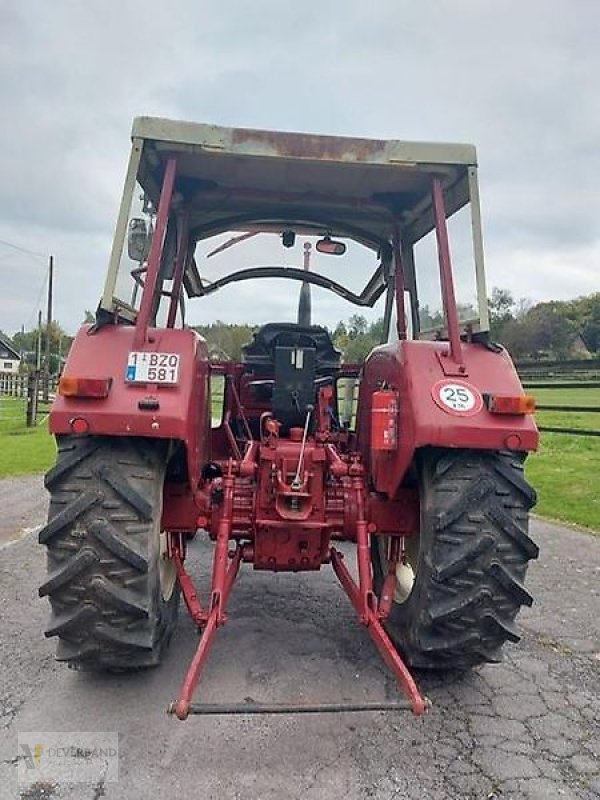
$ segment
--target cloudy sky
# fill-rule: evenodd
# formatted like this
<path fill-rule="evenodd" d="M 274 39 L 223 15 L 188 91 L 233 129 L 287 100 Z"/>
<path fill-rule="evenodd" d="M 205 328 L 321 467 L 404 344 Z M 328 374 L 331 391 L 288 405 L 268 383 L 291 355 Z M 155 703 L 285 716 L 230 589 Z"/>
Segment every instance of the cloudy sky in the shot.
<path fill-rule="evenodd" d="M 6 0 L 0 4 L 0 276 L 0 328 L 9 333 L 34 323 L 43 293 L 48 253 L 56 258 L 56 318 L 73 333 L 87 308 L 95 309 L 101 291 L 129 147 L 130 123 L 135 115 L 154 115 L 236 126 L 403 139 L 473 142 L 478 146 L 488 284 L 509 288 L 518 298 L 563 299 L 600 290 L 600 92 L 599 3 L 594 0 L 293 0 L 146 0 L 142 2 L 107 0 Z M 209 305 L 199 299 L 192 314 L 195 320 L 264 321 L 288 316 L 293 306 L 290 290 L 276 287 L 264 294 L 246 284 L 229 290 Z M 319 317 L 328 323 L 349 315 L 353 309 L 327 301 Z M 263 261 L 255 247 L 248 257 Z"/>

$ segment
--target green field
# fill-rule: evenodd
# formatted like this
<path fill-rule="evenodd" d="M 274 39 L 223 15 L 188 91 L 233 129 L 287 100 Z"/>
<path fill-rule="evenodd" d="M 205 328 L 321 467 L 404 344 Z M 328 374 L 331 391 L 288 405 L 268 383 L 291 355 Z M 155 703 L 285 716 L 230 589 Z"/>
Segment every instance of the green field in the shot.
<path fill-rule="evenodd" d="M 579 407 L 590 406 L 600 407 L 600 388 L 550 389 L 530 389 L 529 392 L 535 396 L 538 405 L 579 406 Z M 538 411 L 537 417 L 539 425 L 594 430 L 600 429 L 600 414 L 596 413 L 549 411 Z"/>
<path fill-rule="evenodd" d="M 589 437 L 543 432 L 539 451 L 528 458 L 526 471 L 528 478 L 538 491 L 537 513 L 550 518 L 587 527 L 600 533 L 600 437 Z M 48 433 L 44 418 L 34 429 L 25 428 L 25 400 L 0 396 L 0 477 L 46 471 L 53 464 L 55 456 L 54 440 Z M 600 406 L 600 389 L 538 389 L 533 392 L 539 404 Z M 536 415 L 538 425 L 600 430 L 600 414 L 541 411 Z M 212 413 L 214 426 L 220 423 L 223 385 L 222 379 L 215 381 Z"/>
<path fill-rule="evenodd" d="M 543 432 L 539 451 L 528 458 L 526 472 L 528 479 L 536 489 L 538 494 L 538 503 L 535 512 L 542 516 L 590 528 L 600 533 L 600 439 L 591 437 L 583 437 Z"/>
<path fill-rule="evenodd" d="M 24 399 L 0 396 L 0 477 L 15 475 L 44 472 L 53 464 L 56 451 L 53 438 L 48 433 L 46 422 L 43 413 L 38 417 L 38 425 L 34 428 L 27 428 L 25 424 L 25 415 L 26 405 Z"/>
<path fill-rule="evenodd" d="M 528 478 L 538 492 L 537 513 L 543 516 L 587 527 L 600 533 L 600 437 L 570 435 L 566 434 L 542 432 L 540 450 L 528 458 L 526 471 Z M 600 388 L 528 389 L 535 396 L 538 404 L 551 405 L 600 406 Z M 537 411 L 536 420 L 539 426 L 594 430 L 600 430 L 600 413 L 545 411 Z"/>

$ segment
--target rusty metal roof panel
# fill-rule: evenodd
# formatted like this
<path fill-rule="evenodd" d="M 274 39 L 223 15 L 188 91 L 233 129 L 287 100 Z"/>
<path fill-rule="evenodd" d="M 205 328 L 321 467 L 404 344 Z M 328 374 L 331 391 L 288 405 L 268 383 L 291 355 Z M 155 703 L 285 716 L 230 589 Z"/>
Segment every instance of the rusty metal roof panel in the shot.
<path fill-rule="evenodd" d="M 283 223 L 292 228 L 294 223 L 318 227 L 339 235 L 349 235 L 375 248 L 390 238 L 395 223 L 408 227 L 431 206 L 431 176 L 441 177 L 446 195 L 446 208 L 449 216 L 469 201 L 468 173 L 476 168 L 476 151 L 472 145 L 411 142 L 277 132 L 223 127 L 140 116 L 134 122 L 132 134 L 135 146 L 143 144 L 138 180 L 152 201 L 157 202 L 167 161 L 171 156 L 177 159 L 177 189 L 187 197 L 192 231 L 194 238 L 207 238 L 225 230 L 245 230 L 248 225 Z M 417 234 L 422 236 L 433 225 L 430 213 Z"/>
<path fill-rule="evenodd" d="M 173 150 L 197 150 L 210 151 L 239 156 L 272 157 L 295 160 L 392 166 L 476 165 L 476 151 L 474 145 L 370 139 L 222 127 L 212 125 L 150 117 L 138 117 L 133 122 L 132 137 L 163 143 Z"/>

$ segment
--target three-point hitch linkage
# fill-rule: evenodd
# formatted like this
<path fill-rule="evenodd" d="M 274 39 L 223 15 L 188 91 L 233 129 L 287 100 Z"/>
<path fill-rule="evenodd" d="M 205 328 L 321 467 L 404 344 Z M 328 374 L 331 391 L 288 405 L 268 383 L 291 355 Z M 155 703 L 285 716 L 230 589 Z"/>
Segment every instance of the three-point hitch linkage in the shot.
<path fill-rule="evenodd" d="M 382 625 L 390 611 L 396 585 L 396 568 L 402 557 L 402 537 L 389 537 L 389 568 L 379 600 L 374 592 L 370 556 L 370 537 L 375 534 L 375 525 L 368 519 L 368 495 L 364 468 L 357 453 L 341 454 L 337 446 L 338 434 L 322 427 L 328 417 L 309 406 L 304 427 L 291 427 L 282 435 L 281 424 L 268 413 L 260 419 L 260 439 L 247 441 L 242 457 L 210 464 L 197 503 L 204 509 L 198 525 L 206 528 L 215 544 L 210 597 L 207 608 L 202 605 L 193 582 L 185 568 L 185 539 L 177 534 L 170 534 L 169 553 L 175 564 L 181 590 L 190 616 L 203 633 L 177 699 L 168 709 L 182 721 L 191 713 L 269 713 L 373 710 L 377 708 L 409 708 L 416 715 L 424 714 L 428 704 Z M 384 660 L 396 677 L 409 702 L 341 706 L 325 705 L 208 705 L 192 703 L 192 697 L 219 627 L 225 624 L 227 603 L 242 562 L 253 564 L 255 569 L 278 571 L 318 570 L 324 564 L 331 564 L 342 586 Z M 345 564 L 343 553 L 331 543 L 337 540 L 352 541 L 356 547 L 358 581 Z M 319 405 L 326 403 L 328 386 L 319 391 Z M 317 429 L 309 434 L 312 416 L 317 418 Z"/>

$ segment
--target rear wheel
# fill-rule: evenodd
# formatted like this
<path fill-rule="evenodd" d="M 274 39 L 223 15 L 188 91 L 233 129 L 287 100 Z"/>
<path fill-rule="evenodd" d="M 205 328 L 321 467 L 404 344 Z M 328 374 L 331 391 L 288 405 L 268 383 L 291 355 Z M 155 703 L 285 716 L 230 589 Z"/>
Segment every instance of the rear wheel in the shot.
<path fill-rule="evenodd" d="M 173 564 L 163 559 L 165 540 L 160 534 L 166 449 L 162 442 L 116 437 L 62 437 L 59 441 L 57 464 L 46 474 L 45 483 L 51 494 L 48 522 L 39 535 L 39 542 L 47 545 L 48 578 L 39 590 L 40 596 L 49 596 L 52 612 L 46 636 L 58 636 L 57 658 L 79 668 L 106 670 L 132 669 L 157 665 L 175 626 L 178 603 L 178 591 Z"/>
<path fill-rule="evenodd" d="M 401 653 L 412 666 L 430 668 L 464 668 L 481 663 L 500 661 L 502 644 L 507 640 L 515 642 L 520 638 L 514 622 L 520 607 L 533 602 L 523 583 L 529 560 L 538 556 L 538 547 L 528 535 L 528 512 L 535 502 L 535 493 L 523 477 L 523 457 L 519 454 L 503 452 L 428 450 L 420 454 L 419 474 L 421 505 L 421 529 L 418 537 L 406 539 L 406 563 L 398 568 L 398 585 L 386 627 Z M 372 549 L 375 589 L 380 594 L 387 567 L 388 538 L 373 536 Z"/>

